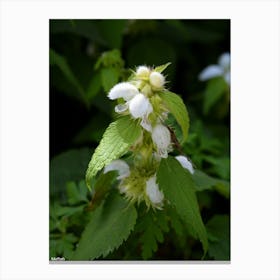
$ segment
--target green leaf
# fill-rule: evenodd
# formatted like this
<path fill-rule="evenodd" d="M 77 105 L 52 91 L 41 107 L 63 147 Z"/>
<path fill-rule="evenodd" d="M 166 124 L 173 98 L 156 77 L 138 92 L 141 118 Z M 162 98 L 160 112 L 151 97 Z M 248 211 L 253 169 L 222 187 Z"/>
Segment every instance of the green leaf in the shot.
<path fill-rule="evenodd" d="M 182 222 L 179 216 L 174 207 L 169 206 L 165 208 L 167 208 L 167 212 L 169 217 L 171 227 L 173 228 L 177 235 L 182 236 L 183 234 L 183 230 L 184 230 Z"/>
<path fill-rule="evenodd" d="M 133 143 L 139 138 L 141 133 L 141 129 L 139 125 L 128 116 L 126 116 L 118 119 L 114 122 L 110 124 L 108 128 L 107 128 L 99 145 L 96 149 L 89 163 L 88 168 L 86 174 L 86 182 L 88 187 L 91 188 L 91 181 L 98 171 L 102 169 L 106 165 L 110 163 L 111 161 L 120 157 L 127 152 Z"/>
<path fill-rule="evenodd" d="M 209 249 L 208 254 L 216 260 L 229 260 L 230 258 L 230 229 L 229 216 L 225 215 L 214 215 L 208 222 L 206 226 L 209 242 Z"/>
<path fill-rule="evenodd" d="M 213 189 L 217 190 L 220 194 L 227 198 L 229 198 L 230 193 L 230 189 L 229 182 L 228 182 L 224 180 L 214 178 L 210 176 L 199 170 L 195 170 L 194 174 L 193 175 L 193 179 L 195 183 L 196 190 L 198 191 L 202 191 L 206 190 Z"/>
<path fill-rule="evenodd" d="M 141 248 L 142 252 L 142 258 L 145 260 L 149 259 L 153 256 L 153 252 L 157 251 L 158 247 L 157 242 L 162 243 L 164 240 L 164 233 L 169 231 L 168 223 L 164 213 L 160 211 L 152 212 L 154 211 L 150 211 L 144 215 L 140 220 L 136 226 L 135 231 L 142 233 L 139 239 L 141 244 L 142 244 Z"/>
<path fill-rule="evenodd" d="M 97 94 L 98 94 L 101 89 L 101 77 L 99 72 L 95 72 L 93 77 L 91 79 L 87 88 L 86 92 L 86 96 L 90 103 L 91 102 L 92 102 Z"/>
<path fill-rule="evenodd" d="M 65 192 L 66 183 L 72 181 L 77 183 L 84 179 L 84 175 L 86 171 L 87 167 L 87 163 L 89 162 L 91 155 L 91 150 L 87 148 L 81 148 L 83 149 L 70 150 L 59 155 L 53 158 L 50 163 L 50 196 L 60 195 L 61 199 L 65 200 L 64 194 Z"/>
<path fill-rule="evenodd" d="M 72 205 L 77 204 L 83 202 L 87 202 L 87 193 L 88 189 L 86 187 L 84 180 L 82 181 L 80 181 L 79 185 L 72 181 L 67 183 L 66 185 L 66 189 L 68 201 L 69 204 Z"/>
<path fill-rule="evenodd" d="M 117 174 L 117 172 L 115 171 L 110 171 L 110 172 L 103 174 L 105 173 L 100 174 L 99 178 L 97 180 L 94 185 L 93 192 L 93 196 L 91 201 L 89 207 L 94 209 L 95 208 L 99 205 L 105 196 L 108 191 L 110 190 L 112 181 L 114 180 Z"/>
<path fill-rule="evenodd" d="M 172 63 L 170 62 L 166 63 L 166 64 L 155 67 L 154 71 L 161 73 Z"/>
<path fill-rule="evenodd" d="M 228 180 L 230 177 L 230 158 L 226 156 L 224 157 L 219 157 L 219 158 L 211 156 L 204 156 L 205 161 L 206 161 L 212 164 L 212 168 L 211 169 L 221 177 L 224 179 Z"/>
<path fill-rule="evenodd" d="M 62 235 L 60 239 L 50 239 L 50 257 L 56 257 L 60 256 L 61 257 L 65 257 L 66 259 L 70 259 L 69 258 L 73 252 L 74 248 L 73 242 L 74 243 L 76 242 L 78 238 L 73 234 L 65 234 L 67 235 Z"/>
<path fill-rule="evenodd" d="M 173 114 L 176 120 L 180 126 L 182 130 L 183 134 L 183 141 L 187 141 L 186 140 L 188 136 L 189 124 L 189 118 L 187 110 L 183 101 L 180 96 L 174 93 L 168 91 L 164 91 L 164 92 L 159 93 L 159 95 L 162 99 L 164 104 L 170 112 L 172 114 Z"/>
<path fill-rule="evenodd" d="M 114 49 L 112 50 L 101 53 L 103 54 L 100 56 L 95 64 L 94 69 L 97 70 L 102 68 L 103 67 L 110 67 L 123 68 L 124 64 L 124 62 L 121 56 L 121 53 L 119 49 Z"/>
<path fill-rule="evenodd" d="M 207 114 L 209 111 L 217 102 L 223 95 L 228 86 L 224 80 L 223 78 L 219 77 L 218 78 L 212 79 L 208 82 L 204 96 L 203 110 L 204 114 Z"/>
<path fill-rule="evenodd" d="M 78 80 L 72 71 L 65 58 L 53 50 L 51 48 L 49 54 L 50 56 L 50 65 L 54 65 L 58 66 L 58 67 L 64 75 L 67 80 L 75 87 L 80 95 L 79 98 L 83 101 L 84 101 L 87 106 L 88 104 L 85 92 L 83 88 Z"/>
<path fill-rule="evenodd" d="M 111 67 L 107 68 L 102 68 L 101 71 L 102 87 L 103 85 L 104 90 L 106 93 L 118 82 L 119 78 L 120 72 L 117 68 Z"/>
<path fill-rule="evenodd" d="M 55 205 L 51 207 L 50 211 L 54 213 L 51 213 L 51 215 L 56 215 L 57 217 L 66 216 L 70 216 L 77 213 L 82 212 L 84 211 L 85 205 L 75 206 L 63 206 L 56 204 Z"/>
<path fill-rule="evenodd" d="M 93 213 L 90 221 L 82 235 L 81 239 L 76 250 L 73 255 L 73 260 L 92 260 L 102 256 L 104 257 L 117 248 L 127 239 L 134 227 L 137 217 L 137 213 L 133 205 L 128 205 L 128 202 L 123 199 L 119 194 L 114 192 L 108 197 L 106 201 L 97 208 Z"/>
<path fill-rule="evenodd" d="M 176 159 L 172 157 L 168 157 L 167 159 L 162 159 L 159 168 L 157 175 L 157 180 L 160 188 L 163 192 L 166 198 L 176 209 L 178 213 L 186 224 L 190 232 L 193 236 L 201 241 L 203 246 L 204 254 L 207 252 L 208 247 L 208 243 L 206 231 L 201 217 L 197 200 L 195 192 L 195 185 L 189 172 L 181 166 L 181 165 Z"/>

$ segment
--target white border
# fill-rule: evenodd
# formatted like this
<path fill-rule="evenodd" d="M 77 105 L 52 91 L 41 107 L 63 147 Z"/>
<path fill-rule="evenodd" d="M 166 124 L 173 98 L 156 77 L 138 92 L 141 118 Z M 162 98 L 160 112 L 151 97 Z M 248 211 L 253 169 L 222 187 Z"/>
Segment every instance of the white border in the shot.
<path fill-rule="evenodd" d="M 1 207 L 1 262 L 0 273 L 2 279 L 161 279 L 280 279 L 279 262 L 279 139 L 279 1 L 273 1 L 144 1 L 16 1 L 1 1 L 1 83 Z M 106 265 L 102 264 L 88 265 L 50 265 L 48 261 L 48 95 L 48 18 L 225 18 L 231 18 L 232 37 L 232 143 L 232 237 L 231 264 L 157 264 Z"/>

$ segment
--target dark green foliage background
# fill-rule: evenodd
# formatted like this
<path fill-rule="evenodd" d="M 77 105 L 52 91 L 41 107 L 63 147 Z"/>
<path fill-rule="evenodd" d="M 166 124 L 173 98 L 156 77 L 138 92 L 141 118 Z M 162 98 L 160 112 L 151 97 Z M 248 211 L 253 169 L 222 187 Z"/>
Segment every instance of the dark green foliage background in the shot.
<path fill-rule="evenodd" d="M 230 50 L 230 20 L 50 20 L 50 201 L 50 257 L 70 257 L 90 216 L 91 210 L 91 194 L 86 188 L 84 180 L 87 165 L 106 128 L 114 120 L 113 102 L 108 100 L 106 95 L 111 86 L 129 75 L 126 69 L 145 64 L 155 66 L 169 62 L 173 63 L 164 71 L 169 82 L 167 86 L 169 90 L 178 94 L 182 97 L 188 109 L 190 117 L 190 129 L 187 142 L 183 144 L 183 149 L 197 168 L 214 178 L 212 186 L 205 187 L 203 176 L 196 179 L 202 188 L 197 194 L 203 221 L 207 229 L 209 244 L 209 251 L 205 258 L 207 260 L 226 260 L 230 259 L 229 242 L 229 229 L 230 205 L 229 194 L 221 184 L 229 185 L 230 175 L 230 111 L 228 99 L 222 96 L 206 113 L 203 107 L 207 83 L 198 81 L 199 72 L 210 64 L 216 64 L 219 55 Z M 177 221 L 177 226 L 168 231 L 165 226 L 159 234 L 158 252 L 141 252 L 135 243 L 136 238 L 145 238 L 137 235 L 137 230 L 145 225 L 145 220 L 153 219 L 154 213 L 149 212 L 141 224 L 136 225 L 136 234 L 130 237 L 119 249 L 108 255 L 105 259 L 148 259 L 165 260 L 200 259 L 202 254 L 201 244 L 185 234 L 179 234 L 181 221 Z M 180 131 L 172 119 L 170 119 L 180 141 L 181 135 Z M 108 57 L 102 53 L 114 50 Z M 149 236 L 152 248 L 155 245 L 153 239 Z M 173 210 L 168 209 L 171 218 Z M 176 216 L 171 221 L 176 224 Z M 211 94 L 209 87 L 207 94 Z"/>

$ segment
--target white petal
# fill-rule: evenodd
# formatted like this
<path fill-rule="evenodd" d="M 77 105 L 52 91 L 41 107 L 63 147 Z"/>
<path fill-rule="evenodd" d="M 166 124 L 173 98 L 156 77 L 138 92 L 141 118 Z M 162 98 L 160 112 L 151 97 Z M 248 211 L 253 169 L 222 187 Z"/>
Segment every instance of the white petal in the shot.
<path fill-rule="evenodd" d="M 218 60 L 218 64 L 224 69 L 229 69 L 230 65 L 230 53 L 223 53 L 219 58 Z"/>
<path fill-rule="evenodd" d="M 175 158 L 179 161 L 183 168 L 187 169 L 192 175 L 194 172 L 194 171 L 193 167 L 191 163 L 187 158 L 188 157 L 182 156 L 176 156 Z"/>
<path fill-rule="evenodd" d="M 160 73 L 156 72 L 152 72 L 150 75 L 150 81 L 151 85 L 157 88 L 159 88 L 163 87 L 163 86 L 165 82 L 165 80 L 164 76 Z"/>
<path fill-rule="evenodd" d="M 128 104 L 126 103 L 122 104 L 118 104 L 116 107 L 115 105 L 115 112 L 117 113 L 121 113 L 127 110 L 128 108 Z"/>
<path fill-rule="evenodd" d="M 130 171 L 129 166 L 125 161 L 121 160 L 114 160 L 104 168 L 104 173 L 106 173 L 110 171 L 114 171 L 114 170 L 118 171 L 119 175 L 117 178 L 119 180 L 129 176 L 130 175 Z"/>
<path fill-rule="evenodd" d="M 123 82 L 123 83 L 116 84 L 110 91 L 108 95 L 109 99 L 115 100 L 114 99 L 122 98 L 127 101 L 132 99 L 135 95 L 139 93 L 138 89 L 133 85 L 127 82 Z"/>
<path fill-rule="evenodd" d="M 129 101 L 129 110 L 131 114 L 134 118 L 137 118 L 144 117 L 144 115 L 147 115 L 151 113 L 153 109 L 151 104 L 150 103 L 148 98 L 143 95 L 144 94 L 139 93 Z"/>
<path fill-rule="evenodd" d="M 150 132 L 152 132 L 152 126 L 149 120 L 148 121 L 148 117 L 146 114 L 142 119 L 141 123 L 140 124 L 144 129 Z"/>
<path fill-rule="evenodd" d="M 224 78 L 227 84 L 230 85 L 230 72 L 229 71 L 224 74 Z"/>
<path fill-rule="evenodd" d="M 170 132 L 167 127 L 161 124 L 157 124 L 153 129 L 152 133 L 152 137 L 153 141 L 156 145 L 158 148 L 162 148 L 167 149 L 171 142 L 171 137 Z"/>
<path fill-rule="evenodd" d="M 141 78 L 142 77 L 144 78 L 149 76 L 150 72 L 149 68 L 145 66 L 138 66 L 136 72 L 136 76 L 137 76 Z"/>
<path fill-rule="evenodd" d="M 160 191 L 158 186 L 156 182 L 156 177 L 154 176 L 150 178 L 149 179 L 146 183 L 146 193 L 151 201 L 152 203 L 156 204 L 160 204 L 163 202 L 164 196 L 162 192 Z"/>
<path fill-rule="evenodd" d="M 224 75 L 223 74 L 223 68 L 221 66 L 217 65 L 211 65 L 207 67 L 199 74 L 199 77 L 198 77 L 200 81 L 205 81 L 212 78 L 220 76 Z"/>

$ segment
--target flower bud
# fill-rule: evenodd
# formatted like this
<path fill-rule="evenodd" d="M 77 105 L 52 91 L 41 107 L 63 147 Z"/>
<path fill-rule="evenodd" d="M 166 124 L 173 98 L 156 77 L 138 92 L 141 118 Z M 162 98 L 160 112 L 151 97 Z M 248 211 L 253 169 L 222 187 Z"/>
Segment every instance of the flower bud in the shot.
<path fill-rule="evenodd" d="M 154 176 L 148 179 L 146 183 L 146 193 L 153 205 L 154 204 L 159 206 L 162 204 L 164 197 L 163 193 L 160 191 L 158 186 L 156 182 L 156 177 Z"/>
<path fill-rule="evenodd" d="M 157 147 L 158 152 L 161 157 L 166 158 L 167 158 L 168 154 L 167 149 L 168 151 L 168 148 L 171 143 L 171 137 L 170 132 L 167 127 L 161 124 L 157 124 L 153 129 L 152 134 L 152 139 L 155 144 Z"/>
<path fill-rule="evenodd" d="M 160 73 L 156 72 L 152 72 L 150 75 L 150 82 L 153 87 L 158 88 L 162 88 L 164 84 L 165 80 L 164 76 Z"/>
<path fill-rule="evenodd" d="M 148 77 L 150 73 L 150 71 L 148 67 L 144 66 L 139 66 L 138 68 L 137 66 L 136 75 L 137 77 L 142 78 L 148 78 Z"/>
<path fill-rule="evenodd" d="M 146 97 L 141 93 L 138 93 L 129 103 L 129 110 L 133 118 L 138 118 L 146 116 L 144 115 L 149 115 L 153 110 L 152 106 L 148 98 Z"/>
<path fill-rule="evenodd" d="M 194 172 L 194 171 L 193 167 L 191 163 L 187 158 L 188 157 L 182 156 L 176 156 L 175 158 L 179 161 L 183 168 L 187 169 L 192 175 Z"/>
<path fill-rule="evenodd" d="M 137 88 L 133 85 L 127 82 L 121 82 L 123 83 L 116 84 L 110 91 L 108 95 L 109 99 L 113 100 L 115 99 L 122 98 L 126 101 L 128 101 L 132 99 L 135 95 L 139 94 L 139 92 Z"/>
<path fill-rule="evenodd" d="M 130 171 L 129 166 L 125 161 L 121 160 L 114 160 L 104 168 L 104 173 L 106 173 L 110 171 L 114 171 L 114 170 L 118 171 L 119 175 L 117 178 L 119 180 L 128 177 L 130 175 Z"/>

